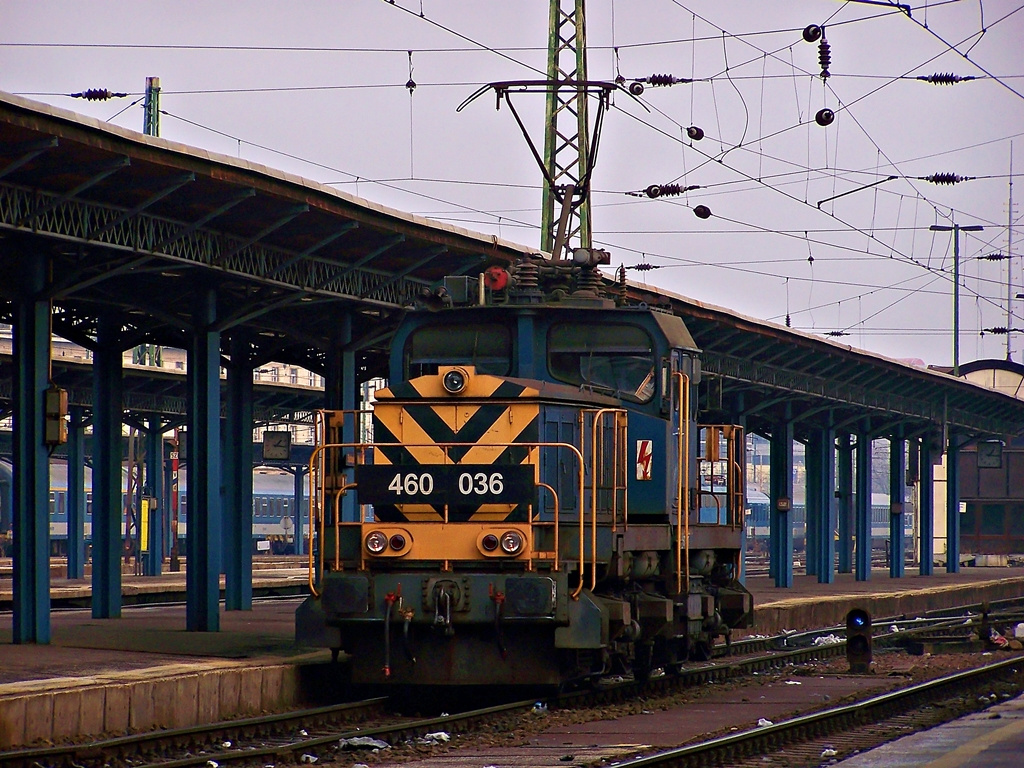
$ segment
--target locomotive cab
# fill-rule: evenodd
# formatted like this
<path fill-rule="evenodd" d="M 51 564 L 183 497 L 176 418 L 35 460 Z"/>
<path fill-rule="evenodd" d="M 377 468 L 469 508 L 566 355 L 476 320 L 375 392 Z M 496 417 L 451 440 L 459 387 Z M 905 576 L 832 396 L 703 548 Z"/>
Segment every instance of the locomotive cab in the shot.
<path fill-rule="evenodd" d="M 434 311 L 410 311 L 393 336 L 389 385 L 375 394 L 371 435 L 357 435 L 358 413 L 322 412 L 312 465 L 311 594 L 296 616 L 298 641 L 347 652 L 355 682 L 417 684 L 557 684 L 611 672 L 647 675 L 651 669 L 709 653 L 716 637 L 749 623 L 753 601 L 738 580 L 743 525 L 742 430 L 731 425 L 700 427 L 695 422 L 700 353 L 681 318 L 649 308 L 623 306 L 595 291 L 593 275 L 578 276 L 577 291 L 565 289 L 571 270 L 530 260 L 511 270 L 503 290 L 481 291 L 486 301 Z M 545 288 L 545 271 L 559 284 Z"/>

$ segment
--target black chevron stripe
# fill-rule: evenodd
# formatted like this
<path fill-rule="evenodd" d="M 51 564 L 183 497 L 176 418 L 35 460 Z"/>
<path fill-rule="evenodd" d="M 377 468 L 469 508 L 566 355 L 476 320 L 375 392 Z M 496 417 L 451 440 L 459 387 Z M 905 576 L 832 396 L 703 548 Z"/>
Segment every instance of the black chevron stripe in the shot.
<path fill-rule="evenodd" d="M 525 386 L 505 381 L 489 396 L 493 398 L 506 398 L 511 399 L 521 397 L 525 391 Z"/>
<path fill-rule="evenodd" d="M 392 464 L 413 464 L 417 463 L 407 448 L 400 444 L 396 436 L 380 421 L 378 417 L 374 415 L 373 419 L 374 437 L 374 449 L 379 452 Z"/>
<path fill-rule="evenodd" d="M 397 399 L 420 399 L 422 396 L 410 382 L 400 382 L 387 387 L 391 392 L 393 397 Z"/>
<path fill-rule="evenodd" d="M 454 442 L 475 444 L 484 436 L 498 418 L 504 414 L 508 406 L 501 403 L 482 404 L 469 420 L 455 433 L 439 416 L 431 405 L 406 405 L 406 414 L 417 422 L 427 435 L 437 442 Z M 472 447 L 471 445 L 449 449 L 449 455 L 454 463 L 458 463 Z"/>

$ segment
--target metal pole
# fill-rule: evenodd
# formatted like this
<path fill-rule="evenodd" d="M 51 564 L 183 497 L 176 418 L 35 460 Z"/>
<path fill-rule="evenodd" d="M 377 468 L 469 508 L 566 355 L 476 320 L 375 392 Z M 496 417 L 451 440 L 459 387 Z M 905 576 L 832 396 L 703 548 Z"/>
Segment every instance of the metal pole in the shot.
<path fill-rule="evenodd" d="M 160 132 L 160 81 L 159 77 L 147 77 L 144 107 L 144 134 L 154 136 L 159 136 Z"/>
<path fill-rule="evenodd" d="M 959 273 L 959 235 L 960 231 L 978 232 L 983 230 L 983 226 L 977 225 L 961 226 L 953 222 L 953 226 L 933 225 L 928 228 L 932 231 L 951 231 L 953 235 L 954 256 L 953 267 L 954 288 L 953 293 L 953 367 L 952 372 L 954 376 L 959 376 L 959 290 L 960 286 Z"/>
<path fill-rule="evenodd" d="M 959 274 L 959 225 L 954 223 L 953 227 L 954 249 L 954 307 L 953 330 L 953 375 L 959 377 L 959 291 L 960 287 Z"/>
<path fill-rule="evenodd" d="M 1006 353 L 1006 359 L 1009 363 L 1012 359 L 1012 346 L 1011 342 L 1013 331 L 1013 314 L 1012 310 L 1013 286 L 1012 276 L 1013 260 L 1012 247 L 1013 215 L 1013 144 L 1011 141 L 1010 149 L 1009 197 L 1008 208 L 1007 245 L 1007 326 Z"/>

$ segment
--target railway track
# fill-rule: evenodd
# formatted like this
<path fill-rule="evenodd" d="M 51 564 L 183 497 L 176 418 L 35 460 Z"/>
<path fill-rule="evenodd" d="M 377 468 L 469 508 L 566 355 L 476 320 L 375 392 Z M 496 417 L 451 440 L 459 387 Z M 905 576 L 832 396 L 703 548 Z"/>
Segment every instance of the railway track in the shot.
<path fill-rule="evenodd" d="M 302 756 L 337 752 L 345 740 L 370 738 L 391 744 L 425 738 L 432 733 L 470 732 L 535 708 L 535 699 L 429 718 L 407 718 L 388 716 L 386 699 L 378 699 L 181 729 L 142 733 L 80 745 L 51 746 L 0 752 L 0 768 L 96 768 L 113 765 L 130 765 L 134 768 L 179 768 L 234 764 L 260 764 L 285 759 L 301 762 Z M 628 679 L 560 695 L 541 703 L 544 708 L 579 709 L 625 702 L 641 695 L 655 696 L 714 682 L 720 682 L 842 654 L 842 645 L 810 646 L 804 648 L 769 651 L 746 657 L 729 657 L 720 661 L 688 666 L 671 674 L 663 674 L 642 684 Z"/>
<path fill-rule="evenodd" d="M 435 734 L 471 733 L 533 709 L 535 702 L 531 700 L 438 717 L 414 719 L 388 715 L 386 699 L 379 699 L 177 730 L 138 734 L 89 744 L 23 749 L 0 753 L 0 765 L 4 768 L 90 768 L 109 765 L 154 766 L 177 768 L 196 765 L 211 768 L 231 763 L 261 765 L 282 760 L 301 761 L 304 755 L 315 756 L 337 752 L 345 740 L 370 738 L 391 744 L 411 742 Z M 637 699 L 671 695 L 683 690 L 711 683 L 721 683 L 844 655 L 846 642 L 818 642 L 821 638 L 834 639 L 839 627 L 733 642 L 730 655 L 704 664 L 685 663 L 643 683 L 620 679 L 562 695 L 545 703 L 553 709 L 582 709 L 612 705 Z M 875 638 L 876 648 L 903 640 L 916 634 L 956 629 L 960 631 L 980 625 L 980 616 L 965 618 L 964 612 L 980 606 L 966 606 L 960 610 L 926 619 L 886 618 L 875 627 L 886 630 Z M 1017 606 L 1001 605 L 988 616 L 1014 616 Z"/>
<path fill-rule="evenodd" d="M 638 758 L 618 761 L 619 768 L 696 768 L 710 765 L 751 766 L 786 766 L 819 765 L 832 757 L 841 759 L 856 751 L 876 746 L 898 736 L 954 719 L 1024 691 L 1024 657 L 1017 656 L 1012 659 L 949 675 L 854 703 L 835 707 L 781 722 Z"/>

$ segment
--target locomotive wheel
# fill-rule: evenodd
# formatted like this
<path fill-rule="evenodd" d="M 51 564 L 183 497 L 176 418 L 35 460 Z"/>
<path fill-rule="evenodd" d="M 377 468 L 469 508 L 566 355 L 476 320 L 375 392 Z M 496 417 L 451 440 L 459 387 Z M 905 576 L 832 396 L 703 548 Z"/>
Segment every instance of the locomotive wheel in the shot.
<path fill-rule="evenodd" d="M 691 646 L 689 655 L 692 660 L 704 662 L 709 661 L 712 657 L 712 652 L 713 646 L 712 641 L 705 639 L 700 639 L 693 642 Z"/>
<path fill-rule="evenodd" d="M 632 665 L 632 669 L 634 680 L 639 683 L 645 683 L 649 680 L 653 667 L 653 655 L 654 647 L 652 642 L 643 642 L 634 644 L 634 657 Z"/>

